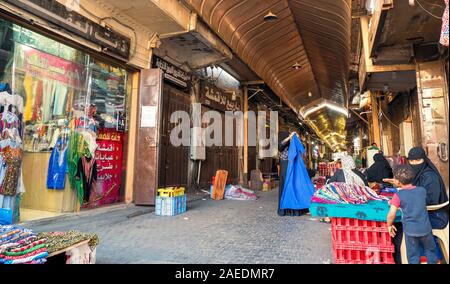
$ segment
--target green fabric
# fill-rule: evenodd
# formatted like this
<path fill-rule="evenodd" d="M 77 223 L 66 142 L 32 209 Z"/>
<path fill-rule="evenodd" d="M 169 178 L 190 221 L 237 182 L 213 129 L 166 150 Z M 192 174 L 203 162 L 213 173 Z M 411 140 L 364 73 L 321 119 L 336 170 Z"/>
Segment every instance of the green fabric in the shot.
<path fill-rule="evenodd" d="M 68 172 L 69 180 L 72 190 L 77 191 L 77 195 L 80 205 L 84 204 L 83 203 L 83 196 L 84 194 L 83 181 L 82 177 L 77 178 L 78 164 L 79 159 L 84 156 L 88 157 L 92 156 L 89 151 L 88 146 L 82 135 L 75 131 L 72 131 L 69 142 L 68 149 L 68 155 L 67 159 L 68 165 Z"/>
<path fill-rule="evenodd" d="M 17 252 L 5 252 L 5 256 L 20 256 L 28 254 L 42 248 L 45 248 L 46 246 L 46 244 L 39 244 L 41 245 L 37 245 L 29 249 L 23 251 Z"/>

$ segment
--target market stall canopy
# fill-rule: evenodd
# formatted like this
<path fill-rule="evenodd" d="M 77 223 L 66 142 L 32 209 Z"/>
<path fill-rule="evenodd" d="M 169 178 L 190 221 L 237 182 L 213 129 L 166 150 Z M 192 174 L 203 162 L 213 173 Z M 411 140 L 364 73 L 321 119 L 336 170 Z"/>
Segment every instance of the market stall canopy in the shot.
<path fill-rule="evenodd" d="M 290 107 L 300 115 L 300 108 L 312 109 L 316 107 L 316 100 L 328 101 L 345 109 L 347 99 L 351 25 L 351 0 L 337 0 L 333 1 L 321 0 L 267 0 L 263 1 L 237 0 L 184 0 L 188 4 L 257 75 Z M 345 115 L 332 108 L 320 108 L 320 113 L 310 114 L 314 118 L 308 122 L 321 131 L 318 136 L 324 136 L 335 132 L 345 136 Z M 276 21 L 265 21 L 265 16 L 270 12 L 275 15 Z"/>

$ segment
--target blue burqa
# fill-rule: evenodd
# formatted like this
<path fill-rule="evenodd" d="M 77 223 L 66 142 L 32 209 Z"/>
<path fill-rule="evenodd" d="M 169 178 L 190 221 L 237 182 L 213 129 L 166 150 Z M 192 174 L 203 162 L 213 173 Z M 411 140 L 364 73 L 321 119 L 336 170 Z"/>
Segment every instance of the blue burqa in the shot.
<path fill-rule="evenodd" d="M 310 207 L 311 199 L 314 193 L 314 186 L 309 176 L 301 155 L 306 151 L 296 135 L 294 135 L 290 143 L 288 154 L 288 158 L 289 160 L 284 187 L 280 205 L 280 209 L 294 209 L 298 210 L 303 209 L 307 209 Z"/>

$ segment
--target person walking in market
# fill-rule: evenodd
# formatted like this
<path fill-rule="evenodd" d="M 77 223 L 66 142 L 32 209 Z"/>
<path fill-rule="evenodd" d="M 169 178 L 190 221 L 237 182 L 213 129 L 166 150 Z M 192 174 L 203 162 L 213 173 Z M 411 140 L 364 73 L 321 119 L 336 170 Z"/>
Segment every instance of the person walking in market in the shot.
<path fill-rule="evenodd" d="M 278 215 L 283 216 L 288 215 L 292 215 L 292 210 L 280 209 L 281 198 L 283 194 L 284 187 L 288 165 L 289 160 L 288 155 L 288 151 L 290 144 L 290 142 L 294 135 L 298 134 L 295 132 L 290 133 L 286 131 L 281 131 L 279 135 L 279 143 L 278 147 L 279 153 L 280 168 L 279 185 L 278 211 Z"/>
<path fill-rule="evenodd" d="M 434 264 L 438 263 L 438 258 L 435 249 L 435 244 L 432 232 L 432 229 L 426 206 L 426 200 L 427 190 L 420 186 L 415 186 L 412 184 L 415 176 L 413 168 L 409 165 L 400 165 L 395 170 L 395 177 L 393 182 L 399 189 L 390 202 L 391 207 L 387 217 L 387 224 L 390 236 L 394 238 L 397 234 L 397 228 L 393 225 L 398 208 L 402 210 L 402 222 L 406 245 L 408 264 L 420 264 L 421 254 L 421 246 L 423 247 L 425 255 L 429 264 Z"/>

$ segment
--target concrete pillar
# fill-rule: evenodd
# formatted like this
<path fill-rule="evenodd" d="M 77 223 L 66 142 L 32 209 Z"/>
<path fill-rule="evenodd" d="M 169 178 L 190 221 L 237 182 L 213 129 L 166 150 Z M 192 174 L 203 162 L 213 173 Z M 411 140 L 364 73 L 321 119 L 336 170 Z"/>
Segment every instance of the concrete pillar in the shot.
<path fill-rule="evenodd" d="M 372 123 L 371 127 L 373 138 L 372 143 L 376 143 L 379 148 L 381 145 L 381 140 L 380 127 L 378 113 L 379 113 L 379 109 L 377 99 L 377 93 L 373 92 L 370 92 L 372 109 Z"/>
<path fill-rule="evenodd" d="M 248 108 L 249 110 L 248 103 L 248 87 L 245 85 L 243 88 L 243 102 L 244 122 L 244 142 L 243 153 L 244 151 L 243 160 L 243 170 L 244 182 L 247 183 L 248 179 Z"/>

